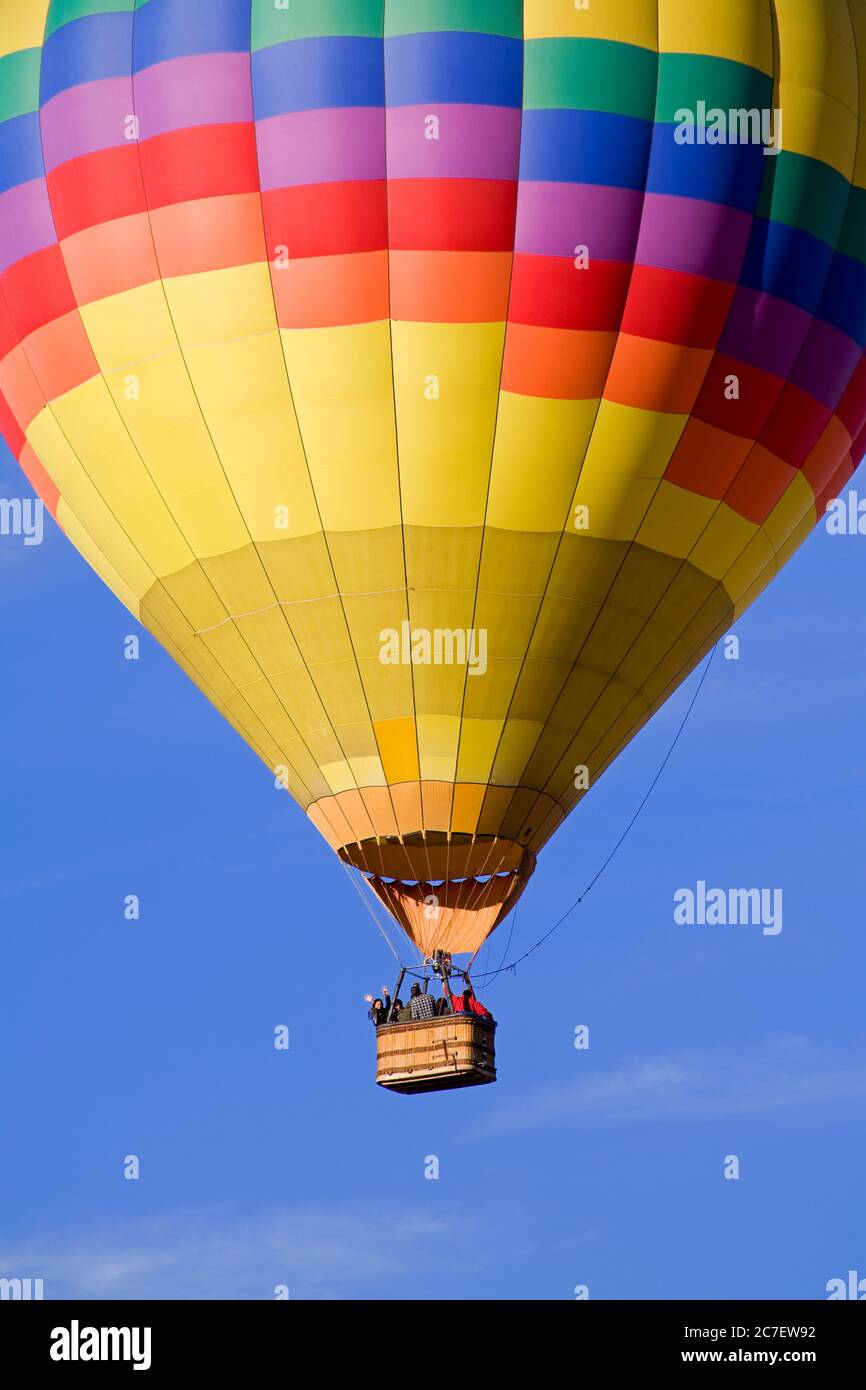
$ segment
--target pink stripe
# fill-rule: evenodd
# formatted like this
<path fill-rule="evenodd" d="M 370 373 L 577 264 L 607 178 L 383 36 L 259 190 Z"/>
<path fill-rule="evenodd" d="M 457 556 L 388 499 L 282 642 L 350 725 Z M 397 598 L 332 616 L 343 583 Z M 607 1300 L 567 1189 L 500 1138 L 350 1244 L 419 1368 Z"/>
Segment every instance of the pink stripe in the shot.
<path fill-rule="evenodd" d="M 22 259 L 56 242 L 55 230 L 44 179 L 38 179 L 18 186 L 0 195 L 0 272 Z"/>
<path fill-rule="evenodd" d="M 460 178 L 517 180 L 519 167 L 521 111 L 509 108 L 448 103 L 432 114 L 428 106 L 389 107 L 387 111 L 387 151 L 388 175 L 391 179 L 414 178 Z"/>
<path fill-rule="evenodd" d="M 262 120 L 256 124 L 262 191 L 308 184 L 385 179 L 385 126 L 383 110 L 374 108 L 343 108 L 339 109 L 319 109 L 282 115 Z"/>
<path fill-rule="evenodd" d="M 135 109 L 141 124 L 140 138 L 144 140 L 170 131 L 211 124 L 227 124 L 253 121 L 249 54 L 230 54 L 198 55 L 175 59 L 151 66 L 134 77 Z"/>
<path fill-rule="evenodd" d="M 46 103 L 40 112 L 41 133 L 46 173 L 72 159 L 104 149 L 123 145 L 128 138 L 129 119 L 133 109 L 132 83 L 129 77 L 100 80 L 67 89 Z"/>

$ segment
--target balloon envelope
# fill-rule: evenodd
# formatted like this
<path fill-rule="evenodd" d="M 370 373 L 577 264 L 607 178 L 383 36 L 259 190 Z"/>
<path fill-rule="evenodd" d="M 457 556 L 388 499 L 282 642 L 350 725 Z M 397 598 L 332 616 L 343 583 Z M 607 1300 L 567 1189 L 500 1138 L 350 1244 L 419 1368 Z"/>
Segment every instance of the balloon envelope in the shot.
<path fill-rule="evenodd" d="M 374 889 L 422 949 L 474 950 L 514 904 L 541 846 L 612 760 L 796 550 L 860 459 L 866 415 L 866 146 L 860 119 L 866 14 L 862 0 L 607 1 L 584 8 L 554 0 L 52 0 L 3 0 L 0 20 L 0 424 L 21 465 L 72 542 L 277 775 L 344 861 L 375 876 Z"/>

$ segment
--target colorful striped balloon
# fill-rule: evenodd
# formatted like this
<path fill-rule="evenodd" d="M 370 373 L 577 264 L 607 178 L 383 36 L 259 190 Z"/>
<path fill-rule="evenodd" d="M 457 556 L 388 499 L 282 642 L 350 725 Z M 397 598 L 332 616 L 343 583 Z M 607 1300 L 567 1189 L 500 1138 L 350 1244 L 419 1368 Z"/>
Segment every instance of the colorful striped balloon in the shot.
<path fill-rule="evenodd" d="M 862 115 L 866 50 L 865 0 L 105 0 L 2 0 L 0 29 L 0 426 L 26 473 L 72 542 L 287 786 L 344 861 L 361 869 L 421 949 L 474 950 L 513 905 L 542 845 L 598 776 L 805 539 L 866 448 L 866 145 Z"/>

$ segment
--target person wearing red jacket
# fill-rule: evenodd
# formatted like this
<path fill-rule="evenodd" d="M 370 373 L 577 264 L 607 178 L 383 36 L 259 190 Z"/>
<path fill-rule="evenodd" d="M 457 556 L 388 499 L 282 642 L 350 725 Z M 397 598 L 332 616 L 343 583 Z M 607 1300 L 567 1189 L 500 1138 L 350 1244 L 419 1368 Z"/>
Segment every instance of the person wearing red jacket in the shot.
<path fill-rule="evenodd" d="M 493 1015 L 477 999 L 470 983 L 467 978 L 462 996 L 451 993 L 447 980 L 443 980 L 443 993 L 449 1000 L 454 1013 L 460 1012 L 471 1013 L 479 1017 L 491 1020 Z"/>

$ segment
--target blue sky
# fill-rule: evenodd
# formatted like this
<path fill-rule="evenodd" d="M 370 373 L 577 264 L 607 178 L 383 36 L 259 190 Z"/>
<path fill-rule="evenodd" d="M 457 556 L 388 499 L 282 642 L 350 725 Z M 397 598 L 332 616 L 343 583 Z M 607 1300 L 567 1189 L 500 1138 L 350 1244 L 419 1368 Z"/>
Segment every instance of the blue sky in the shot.
<path fill-rule="evenodd" d="M 394 976 L 393 961 L 333 854 L 249 751 L 146 633 L 139 662 L 123 660 L 123 640 L 137 625 L 49 522 L 42 546 L 0 538 L 3 727 L 0 1024 L 4 1060 L 0 1276 L 44 1278 L 46 1297 L 271 1298 L 280 1284 L 296 1299 L 571 1299 L 582 1284 L 593 1298 L 815 1298 L 852 1267 L 866 1275 L 863 1001 L 866 777 L 863 580 L 866 539 L 816 533 L 738 626 L 740 661 L 716 657 L 691 718 L 651 802 L 603 879 L 548 945 L 483 993 L 499 1018 L 497 1086 L 415 1099 L 385 1094 L 373 1084 L 374 1042 L 361 996 Z M 584 801 L 547 850 L 515 920 L 511 957 L 530 946 L 577 896 L 621 833 L 668 748 L 693 689 L 694 676 Z M 713 885 L 782 888 L 783 931 L 674 924 L 673 893 L 702 879 Z M 26 496 L 26 485 L 5 451 L 0 462 L 0 497 Z M 141 920 L 125 921 L 124 898 L 140 895 Z M 273 1029 L 290 1027 L 290 1051 L 274 1051 Z M 140 1180 L 123 1179 L 125 1155 L 140 1157 Z M 591 1029 L 587 1052 L 572 1045 L 577 1024 Z M 740 1158 L 740 1180 L 722 1177 L 729 1154 Z M 424 1178 L 427 1156 L 438 1156 L 439 1180 Z M 507 938 L 490 946 L 497 965 Z"/>

